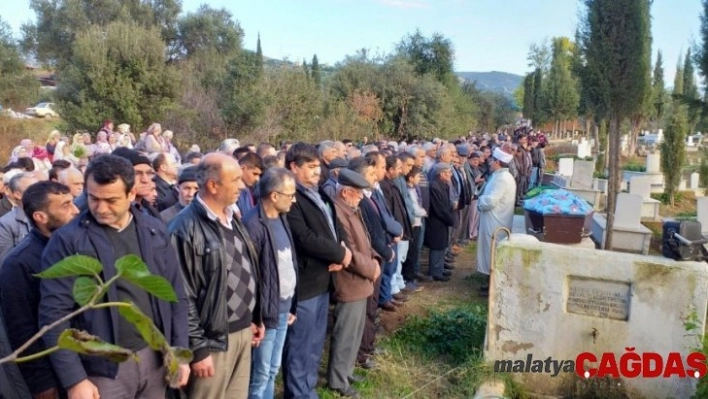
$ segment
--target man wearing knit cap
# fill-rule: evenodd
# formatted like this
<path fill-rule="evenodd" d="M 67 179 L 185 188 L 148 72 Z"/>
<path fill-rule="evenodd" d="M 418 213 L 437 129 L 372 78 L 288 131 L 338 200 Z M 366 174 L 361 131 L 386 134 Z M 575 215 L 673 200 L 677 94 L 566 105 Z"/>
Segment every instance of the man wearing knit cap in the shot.
<path fill-rule="evenodd" d="M 489 276 L 491 268 L 491 251 L 492 237 L 498 228 L 505 227 L 511 230 L 513 222 L 516 190 L 516 183 L 508 168 L 508 164 L 512 161 L 514 156 L 500 148 L 496 148 L 493 152 L 490 164 L 490 177 L 478 200 L 478 207 L 480 214 L 480 226 L 479 224 L 477 271 Z M 487 284 L 480 288 L 479 296 L 489 296 L 489 285 L 487 279 Z M 498 235 L 498 239 L 504 235 Z"/>
<path fill-rule="evenodd" d="M 126 159 L 132 163 L 135 173 L 135 184 L 136 196 L 134 202 L 144 214 L 152 216 L 161 220 L 160 214 L 156 208 L 152 206 L 146 198 L 150 197 L 153 187 L 155 174 L 150 161 L 146 156 L 135 150 L 133 150 L 123 147 L 114 150 L 112 154 Z"/>
<path fill-rule="evenodd" d="M 185 207 L 191 203 L 198 191 L 198 185 L 196 179 L 196 166 L 191 166 L 184 169 L 179 175 L 177 189 L 178 187 L 178 202 L 174 205 L 162 211 L 160 215 L 163 221 L 167 223 L 172 219 Z"/>

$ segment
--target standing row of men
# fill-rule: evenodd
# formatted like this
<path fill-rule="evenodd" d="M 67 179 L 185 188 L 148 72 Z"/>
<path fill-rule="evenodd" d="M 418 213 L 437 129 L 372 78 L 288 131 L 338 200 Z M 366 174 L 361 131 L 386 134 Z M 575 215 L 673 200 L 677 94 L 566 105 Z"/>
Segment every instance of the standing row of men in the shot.
<path fill-rule="evenodd" d="M 32 225 L 32 233 L 9 253 L 0 270 L 0 302 L 15 349 L 42 326 L 53 322 L 77 309 L 72 296 L 73 277 L 38 281 L 32 275 L 75 253 L 92 256 L 102 262 L 104 282 L 115 275 L 115 261 L 128 253 L 142 257 L 152 273 L 165 277 L 175 288 L 179 300 L 175 303 L 164 302 L 119 280 L 107 293 L 107 301 L 131 301 L 152 319 L 173 346 L 189 347 L 195 354 L 192 363 L 181 368 L 180 382 L 189 397 L 273 397 L 275 380 L 282 362 L 285 398 L 316 397 L 317 373 L 326 337 L 330 297 L 335 303 L 328 369 L 328 387 L 347 397 L 358 396 L 351 385 L 355 363 L 370 369 L 374 363 L 377 308 L 394 312 L 407 298 L 405 294 L 420 290 L 419 281 L 449 280 L 449 253 L 459 192 L 455 193 L 450 160 L 439 156 L 428 177 L 422 173 L 427 152 L 417 145 L 397 154 L 369 149 L 364 156 L 351 157 L 346 164 L 326 155 L 330 147 L 296 143 L 285 153 L 285 168 L 266 168 L 247 152 L 242 166 L 234 156 L 216 152 L 204 156 L 198 165 L 184 168 L 176 180 L 169 159 L 158 156 L 151 162 L 136 151 L 127 149 L 94 158 L 85 171 L 85 192 L 77 199 L 80 215 L 66 186 L 55 182 L 33 183 L 27 189 L 32 195 L 22 196 L 23 212 Z M 161 397 L 166 389 L 160 355 L 147 346 L 133 326 L 123 320 L 113 307 L 86 312 L 50 332 L 29 351 L 33 353 L 55 345 L 61 331 L 71 325 L 136 352 L 142 360 L 117 363 L 62 350 L 22 367 L 22 374 L 35 395 L 50 397 L 65 390 L 69 398 L 126 397 Z M 419 257 L 424 241 L 432 249 L 429 275 L 420 274 Z M 148 200 L 155 173 L 170 183 L 156 197 L 170 201 Z M 249 168 L 248 210 L 235 206 L 246 189 L 244 173 Z M 480 199 L 482 213 L 494 203 Z M 322 182 L 321 165 L 330 176 Z M 331 177 L 337 182 L 324 190 Z"/>

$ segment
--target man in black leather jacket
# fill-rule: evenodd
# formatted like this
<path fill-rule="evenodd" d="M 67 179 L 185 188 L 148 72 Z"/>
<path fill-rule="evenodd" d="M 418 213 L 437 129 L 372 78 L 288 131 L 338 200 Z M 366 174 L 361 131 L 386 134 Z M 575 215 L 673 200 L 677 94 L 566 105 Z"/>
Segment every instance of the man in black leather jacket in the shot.
<path fill-rule="evenodd" d="M 258 290 L 258 272 L 256 251 L 243 224 L 234 214 L 234 204 L 244 186 L 241 180 L 242 170 L 234 158 L 218 153 L 206 155 L 197 168 L 198 196 L 170 222 L 168 229 L 177 252 L 184 279 L 189 306 L 189 333 L 190 349 L 194 351 L 194 358 L 191 365 L 193 377 L 188 386 L 188 396 L 198 398 L 247 398 L 250 374 L 252 346 L 257 346 L 262 338 L 264 330 L 262 325 Z"/>

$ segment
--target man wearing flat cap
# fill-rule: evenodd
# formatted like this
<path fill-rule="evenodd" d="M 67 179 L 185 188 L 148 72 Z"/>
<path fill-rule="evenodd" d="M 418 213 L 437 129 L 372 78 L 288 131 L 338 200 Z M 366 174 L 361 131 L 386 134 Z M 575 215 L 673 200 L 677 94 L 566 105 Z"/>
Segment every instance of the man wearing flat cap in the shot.
<path fill-rule="evenodd" d="M 355 397 L 359 395 L 350 384 L 354 367 L 366 320 L 367 298 L 373 294 L 375 282 L 381 273 L 380 265 L 381 259 L 373 248 L 359 208 L 359 203 L 363 197 L 363 189 L 371 187 L 369 182 L 357 172 L 347 169 L 340 169 L 337 191 L 334 200 L 338 221 L 346 233 L 344 238 L 345 244 L 352 252 L 352 260 L 348 267 L 333 275 L 334 289 L 334 296 L 337 301 L 334 312 L 334 323 L 331 339 L 328 370 L 328 382 L 330 388 L 345 397 Z"/>
<path fill-rule="evenodd" d="M 348 161 L 342 158 L 334 158 L 329 164 L 329 176 L 327 180 L 323 183 L 321 187 L 324 192 L 329 196 L 334 199 L 336 195 L 337 181 L 340 169 L 347 167 Z"/>
<path fill-rule="evenodd" d="M 191 203 L 198 191 L 198 185 L 196 179 L 196 166 L 189 166 L 181 171 L 179 174 L 177 187 L 178 189 L 178 202 L 174 205 L 162 211 L 160 215 L 163 221 L 167 224 L 172 219 L 184 208 Z"/>
<path fill-rule="evenodd" d="M 490 166 L 490 177 L 478 200 L 478 209 L 480 213 L 480 219 L 477 256 L 477 271 L 487 276 L 487 284 L 480 288 L 479 296 L 489 296 L 488 278 L 491 268 L 491 250 L 492 238 L 498 228 L 505 227 L 511 230 L 513 222 L 516 194 L 516 181 L 509 171 L 508 166 L 514 156 L 498 147 L 493 151 Z M 497 238 L 503 237 L 501 233 Z"/>

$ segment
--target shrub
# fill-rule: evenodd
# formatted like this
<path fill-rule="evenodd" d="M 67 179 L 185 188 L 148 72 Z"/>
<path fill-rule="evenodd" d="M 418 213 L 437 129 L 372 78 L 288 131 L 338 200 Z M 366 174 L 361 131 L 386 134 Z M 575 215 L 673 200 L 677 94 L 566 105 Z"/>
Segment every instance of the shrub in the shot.
<path fill-rule="evenodd" d="M 445 358 L 452 364 L 462 364 L 480 356 L 485 336 L 487 321 L 487 309 L 478 305 L 474 307 L 459 307 L 441 312 L 436 311 L 431 313 L 429 317 L 423 318 L 416 316 L 411 317 L 408 321 L 392 338 L 406 348 L 426 356 L 436 357 L 440 356 Z"/>

